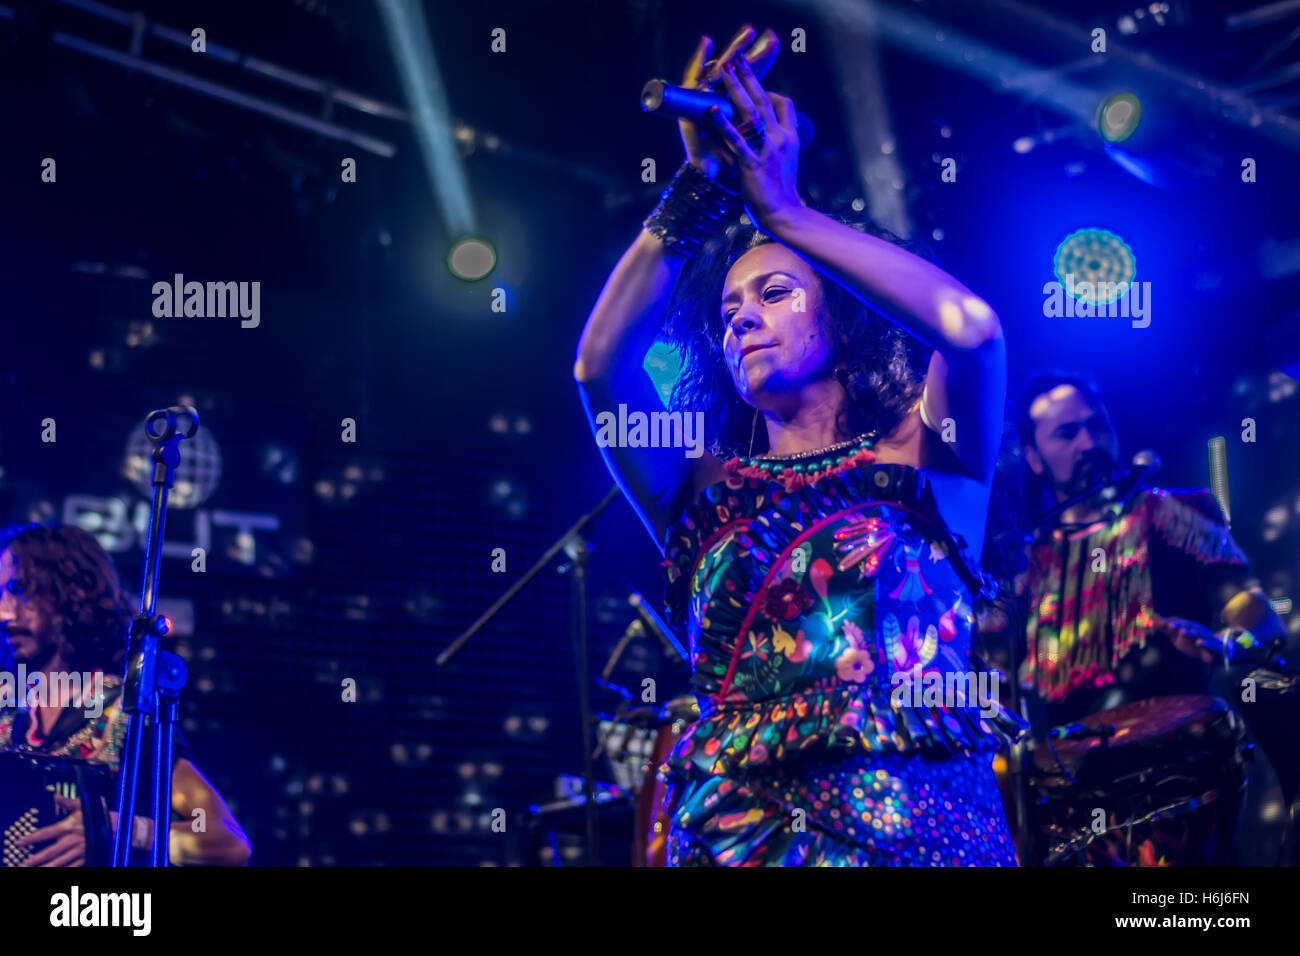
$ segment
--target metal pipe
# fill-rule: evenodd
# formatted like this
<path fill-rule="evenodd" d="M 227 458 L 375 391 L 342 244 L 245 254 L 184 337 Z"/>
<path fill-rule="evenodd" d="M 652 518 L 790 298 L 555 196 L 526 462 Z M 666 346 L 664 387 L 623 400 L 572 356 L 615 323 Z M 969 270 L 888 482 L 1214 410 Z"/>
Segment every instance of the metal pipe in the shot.
<path fill-rule="evenodd" d="M 52 37 L 55 44 L 149 74 L 216 99 L 275 118 L 287 123 L 333 139 L 344 141 L 384 158 L 390 158 L 396 154 L 396 147 L 391 143 L 342 127 L 215 83 L 102 46 L 62 32 L 55 32 Z"/>
<path fill-rule="evenodd" d="M 1189 94 L 1205 100 L 1219 116 L 1239 126 L 1245 126 L 1292 149 L 1300 149 L 1300 120 L 1264 106 L 1228 88 L 1214 84 L 1168 64 L 1145 51 L 1134 51 L 1119 43 L 1111 43 L 1108 55 L 1116 61 L 1181 87 Z M 999 9 L 1023 23 L 1033 24 L 1050 33 L 1083 47 L 1090 41 L 1091 35 L 1087 29 L 1019 0 L 984 0 L 984 5 Z"/>
<path fill-rule="evenodd" d="M 410 114 L 398 107 L 351 90 L 333 87 L 324 81 L 257 57 L 243 54 L 233 48 L 209 42 L 206 47 L 207 54 L 231 65 L 241 66 L 245 70 L 309 92 L 326 96 L 338 103 L 368 114 L 406 122 L 410 121 Z M 133 25 L 133 15 L 95 0 L 56 0 L 54 1 L 112 22 L 128 26 Z M 149 33 L 159 39 L 187 49 L 191 48 L 192 38 L 189 33 L 157 23 L 151 23 Z"/>

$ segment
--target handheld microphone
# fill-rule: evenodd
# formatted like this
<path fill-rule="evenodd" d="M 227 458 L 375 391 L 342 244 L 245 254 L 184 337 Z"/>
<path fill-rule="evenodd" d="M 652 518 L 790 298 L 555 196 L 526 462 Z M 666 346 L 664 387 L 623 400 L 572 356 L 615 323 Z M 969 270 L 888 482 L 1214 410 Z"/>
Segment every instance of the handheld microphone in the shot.
<path fill-rule="evenodd" d="M 717 93 L 678 86 L 661 79 L 653 79 L 645 84 L 641 93 L 641 105 L 644 112 L 672 119 L 684 119 L 696 124 L 706 124 L 710 119 L 708 112 L 711 107 L 717 106 L 722 114 L 732 123 L 736 122 L 735 109 L 729 97 Z M 811 144 L 815 135 L 814 123 L 804 114 L 796 110 L 797 132 L 801 151 Z"/>

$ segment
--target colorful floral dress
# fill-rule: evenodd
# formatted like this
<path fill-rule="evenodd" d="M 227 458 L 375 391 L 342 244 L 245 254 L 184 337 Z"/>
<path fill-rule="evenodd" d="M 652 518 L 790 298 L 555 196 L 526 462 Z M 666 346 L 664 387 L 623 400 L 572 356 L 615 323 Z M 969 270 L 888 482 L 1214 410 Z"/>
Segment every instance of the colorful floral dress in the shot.
<path fill-rule="evenodd" d="M 997 702 L 1007 691 L 989 671 L 974 674 L 969 656 L 975 597 L 993 589 L 960 541 L 947 532 L 925 474 L 909 466 L 876 464 L 869 450 L 811 477 L 786 475 L 780 482 L 734 459 L 726 464 L 729 478 L 704 490 L 665 535 L 666 604 L 673 623 L 688 635 L 700 718 L 685 727 L 658 775 L 666 787 L 664 813 L 670 814 L 669 865 L 1016 865 L 1015 855 L 991 764 L 992 752 L 1024 733 L 1024 724 Z"/>

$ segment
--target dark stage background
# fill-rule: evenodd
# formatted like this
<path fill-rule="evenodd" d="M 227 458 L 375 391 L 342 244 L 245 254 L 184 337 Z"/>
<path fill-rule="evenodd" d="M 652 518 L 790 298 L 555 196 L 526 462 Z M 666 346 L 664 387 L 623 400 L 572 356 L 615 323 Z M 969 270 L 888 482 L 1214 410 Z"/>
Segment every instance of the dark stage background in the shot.
<path fill-rule="evenodd" d="M 839 211 L 864 194 L 854 116 L 863 107 L 853 33 L 834 19 L 862 4 L 627 2 L 427 2 L 423 7 L 479 232 L 497 247 L 497 270 L 479 283 L 453 278 L 445 263 L 452 235 L 410 121 L 349 108 L 245 69 L 239 57 L 257 57 L 407 111 L 409 107 L 376 5 L 362 0 L 133 1 L 144 17 L 141 58 L 392 145 L 391 157 L 200 93 L 154 73 L 86 52 L 85 42 L 127 53 L 131 27 L 81 3 L 0 1 L 0 286 L 3 290 L 0 518 L 76 520 L 98 533 L 135 589 L 142 555 L 128 520 L 147 496 L 130 477 L 131 440 L 148 410 L 185 401 L 199 408 L 209 440 L 190 461 L 193 503 L 172 511 L 160 593 L 184 628 L 178 646 L 192 667 L 184 723 L 199 758 L 250 833 L 256 864 L 531 864 L 522 823 L 529 807 L 555 795 L 557 776 L 581 772 L 566 577 L 548 568 L 445 669 L 432 659 L 610 487 L 570 380 L 577 335 L 602 283 L 682 157 L 674 125 L 641 114 L 636 95 L 650 76 L 677 78 L 700 32 L 722 42 L 741 22 L 806 33 L 807 53 L 783 52 L 767 83 L 815 119 L 818 136 L 800 164 L 805 201 Z M 1240 122 L 1169 78 L 1120 58 L 1085 66 L 1091 26 L 1111 26 L 1112 42 L 1227 89 L 1258 81 L 1260 59 L 1295 23 L 1225 32 L 1223 18 L 1252 4 L 1187 4 L 1190 20 L 1122 39 L 1115 25 L 1126 4 L 901 1 L 881 4 L 889 34 L 879 46 L 900 204 L 942 265 L 998 309 L 1009 341 L 1011 395 L 1032 368 L 1049 363 L 1094 371 L 1111 403 L 1126 453 L 1150 446 L 1165 459 L 1160 485 L 1207 486 L 1207 440 L 1226 436 L 1234 531 L 1272 598 L 1294 597 L 1300 582 L 1300 495 L 1296 383 L 1276 370 L 1264 336 L 1296 309 L 1300 270 L 1295 127 L 1284 100 L 1259 123 Z M 1141 88 L 1149 116 L 1179 117 L 1172 155 L 1206 150 L 1221 163 L 1212 177 L 1162 191 L 1121 170 L 1046 92 L 1068 84 L 1097 98 L 1123 82 Z M 1123 235 L 1153 291 L 1153 323 L 1043 317 L 1041 304 L 1058 242 L 1087 226 Z M 624 586 L 660 597 L 656 549 L 621 498 L 592 533 L 592 663 L 598 669 L 631 619 Z M 198 281 L 260 281 L 261 324 L 243 329 L 235 318 L 154 318 L 152 284 L 179 273 Z M 685 687 L 684 677 L 650 644 L 634 648 L 614 680 L 632 686 L 653 675 L 663 700 Z M 1280 819 L 1262 783 L 1242 853 L 1268 859 Z M 157 23 L 237 54 L 196 54 L 149 31 Z M 188 551 L 206 525 L 207 571 L 192 572 Z M 579 837 L 561 836 L 546 861 L 573 861 Z M 1257 159 L 1258 182 L 1241 182 L 1241 158 Z M 643 158 L 656 159 L 660 183 L 641 182 Z M 1065 129 L 1023 154 L 1012 143 Z M 357 159 L 356 183 L 340 181 L 343 158 Z M 507 52 L 490 51 L 492 29 L 507 30 Z M 958 181 L 941 181 L 942 159 L 956 159 Z M 357 680 L 358 701 L 341 702 L 343 679 Z M 1257 420 L 1258 441 L 1240 441 L 1245 417 Z M 44 158 L 57 160 L 57 181 L 42 182 Z M 494 548 L 506 549 L 506 572 L 492 572 Z M 495 808 L 511 821 L 504 835 L 490 826 Z M 55 419 L 57 442 L 41 441 L 45 419 Z M 506 311 L 492 311 L 493 289 L 504 289 Z"/>

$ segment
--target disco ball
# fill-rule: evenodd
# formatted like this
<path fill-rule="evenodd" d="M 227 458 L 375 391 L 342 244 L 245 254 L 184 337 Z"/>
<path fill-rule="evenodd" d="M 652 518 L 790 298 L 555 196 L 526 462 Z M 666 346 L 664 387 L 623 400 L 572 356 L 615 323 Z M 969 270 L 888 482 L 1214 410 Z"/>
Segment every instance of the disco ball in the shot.
<path fill-rule="evenodd" d="M 1093 293 L 1081 295 L 1076 293 L 1076 298 L 1089 300 L 1096 304 L 1109 303 L 1125 293 L 1136 274 L 1135 258 L 1131 249 L 1118 235 L 1102 229 L 1089 228 L 1079 230 L 1066 237 L 1057 248 L 1054 263 L 1054 272 L 1059 282 L 1068 289 L 1067 276 L 1073 275 L 1075 285 L 1082 282 L 1092 283 Z M 1102 296 L 1095 294 L 1099 283 L 1113 284 L 1109 294 Z"/>
<path fill-rule="evenodd" d="M 210 430 L 201 427 L 193 437 L 179 442 L 181 457 L 176 470 L 175 482 L 168 496 L 168 506 L 180 509 L 194 508 L 204 503 L 220 485 L 222 467 L 221 451 Z M 153 494 L 152 478 L 153 472 L 152 452 L 155 447 L 145 432 L 145 420 L 141 419 L 128 435 L 123 465 L 123 473 L 144 496 L 151 498 Z"/>

